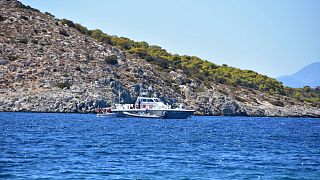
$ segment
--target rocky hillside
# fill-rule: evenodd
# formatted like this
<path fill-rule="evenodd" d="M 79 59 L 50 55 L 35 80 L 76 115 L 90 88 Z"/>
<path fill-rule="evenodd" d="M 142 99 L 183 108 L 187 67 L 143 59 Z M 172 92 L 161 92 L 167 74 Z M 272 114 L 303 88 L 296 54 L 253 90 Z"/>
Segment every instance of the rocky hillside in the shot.
<path fill-rule="evenodd" d="M 117 102 L 117 92 L 121 91 L 121 101 L 125 103 L 133 102 L 139 93 L 141 87 L 146 88 L 151 85 L 156 93 L 166 102 L 172 104 L 183 103 L 189 108 L 196 109 L 199 115 L 239 115 L 262 116 L 299 116 L 320 117 L 319 107 L 284 96 L 271 94 L 248 88 L 235 87 L 219 83 L 213 83 L 207 84 L 200 80 L 187 77 L 181 69 L 164 70 L 140 57 L 121 50 L 113 46 L 103 44 L 56 19 L 50 13 L 42 13 L 15 0 L 0 0 L 0 111 L 66 112 L 94 112 L 95 108 L 110 105 L 112 95 Z"/>

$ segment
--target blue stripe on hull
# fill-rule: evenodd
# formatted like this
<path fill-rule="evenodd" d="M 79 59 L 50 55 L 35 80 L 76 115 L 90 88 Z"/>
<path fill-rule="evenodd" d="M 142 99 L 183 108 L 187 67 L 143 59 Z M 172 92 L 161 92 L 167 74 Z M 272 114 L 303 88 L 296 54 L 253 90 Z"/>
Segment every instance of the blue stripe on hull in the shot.
<path fill-rule="evenodd" d="M 166 111 L 166 114 L 164 118 L 169 119 L 185 119 L 191 116 L 194 113 L 191 111 Z"/>

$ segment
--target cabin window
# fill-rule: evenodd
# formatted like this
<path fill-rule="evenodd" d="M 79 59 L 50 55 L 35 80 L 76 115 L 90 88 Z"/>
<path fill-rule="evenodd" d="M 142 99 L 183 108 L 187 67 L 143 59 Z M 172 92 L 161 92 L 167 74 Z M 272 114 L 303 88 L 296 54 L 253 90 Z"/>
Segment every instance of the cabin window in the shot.
<path fill-rule="evenodd" d="M 146 99 L 142 99 L 142 102 L 146 102 Z"/>
<path fill-rule="evenodd" d="M 153 100 L 151 99 L 147 99 L 147 102 L 153 102 Z"/>

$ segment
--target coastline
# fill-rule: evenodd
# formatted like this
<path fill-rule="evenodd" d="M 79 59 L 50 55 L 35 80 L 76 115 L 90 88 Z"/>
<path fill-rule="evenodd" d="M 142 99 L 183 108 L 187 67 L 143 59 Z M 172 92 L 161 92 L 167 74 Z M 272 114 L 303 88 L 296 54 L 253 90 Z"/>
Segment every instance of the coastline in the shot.
<path fill-rule="evenodd" d="M 299 116 L 268 116 L 248 115 L 203 115 L 195 114 L 191 116 L 208 117 L 253 117 L 253 118 L 257 117 L 274 118 L 313 118 L 315 119 L 320 118 L 320 114 L 319 116 L 309 116 L 305 115 Z M 50 111 L 46 112 L 40 111 L 0 111 L 0 113 L 42 113 L 55 114 L 53 113 L 62 114 L 96 114 L 96 112 L 95 111 L 89 112 L 68 112 Z"/>

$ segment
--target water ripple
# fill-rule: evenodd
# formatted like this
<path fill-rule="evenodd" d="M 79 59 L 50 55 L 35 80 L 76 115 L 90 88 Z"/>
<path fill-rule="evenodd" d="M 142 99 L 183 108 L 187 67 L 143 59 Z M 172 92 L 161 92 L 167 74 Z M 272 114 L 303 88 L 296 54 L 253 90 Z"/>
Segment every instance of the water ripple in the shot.
<path fill-rule="evenodd" d="M 97 118 L 93 115 L 73 114 L 17 113 L 0 113 L 0 178 L 7 179 L 80 179 L 84 178 L 101 179 L 320 179 L 320 119 L 296 118 L 203 117 L 195 117 L 185 120 L 138 119 L 116 119 Z"/>

